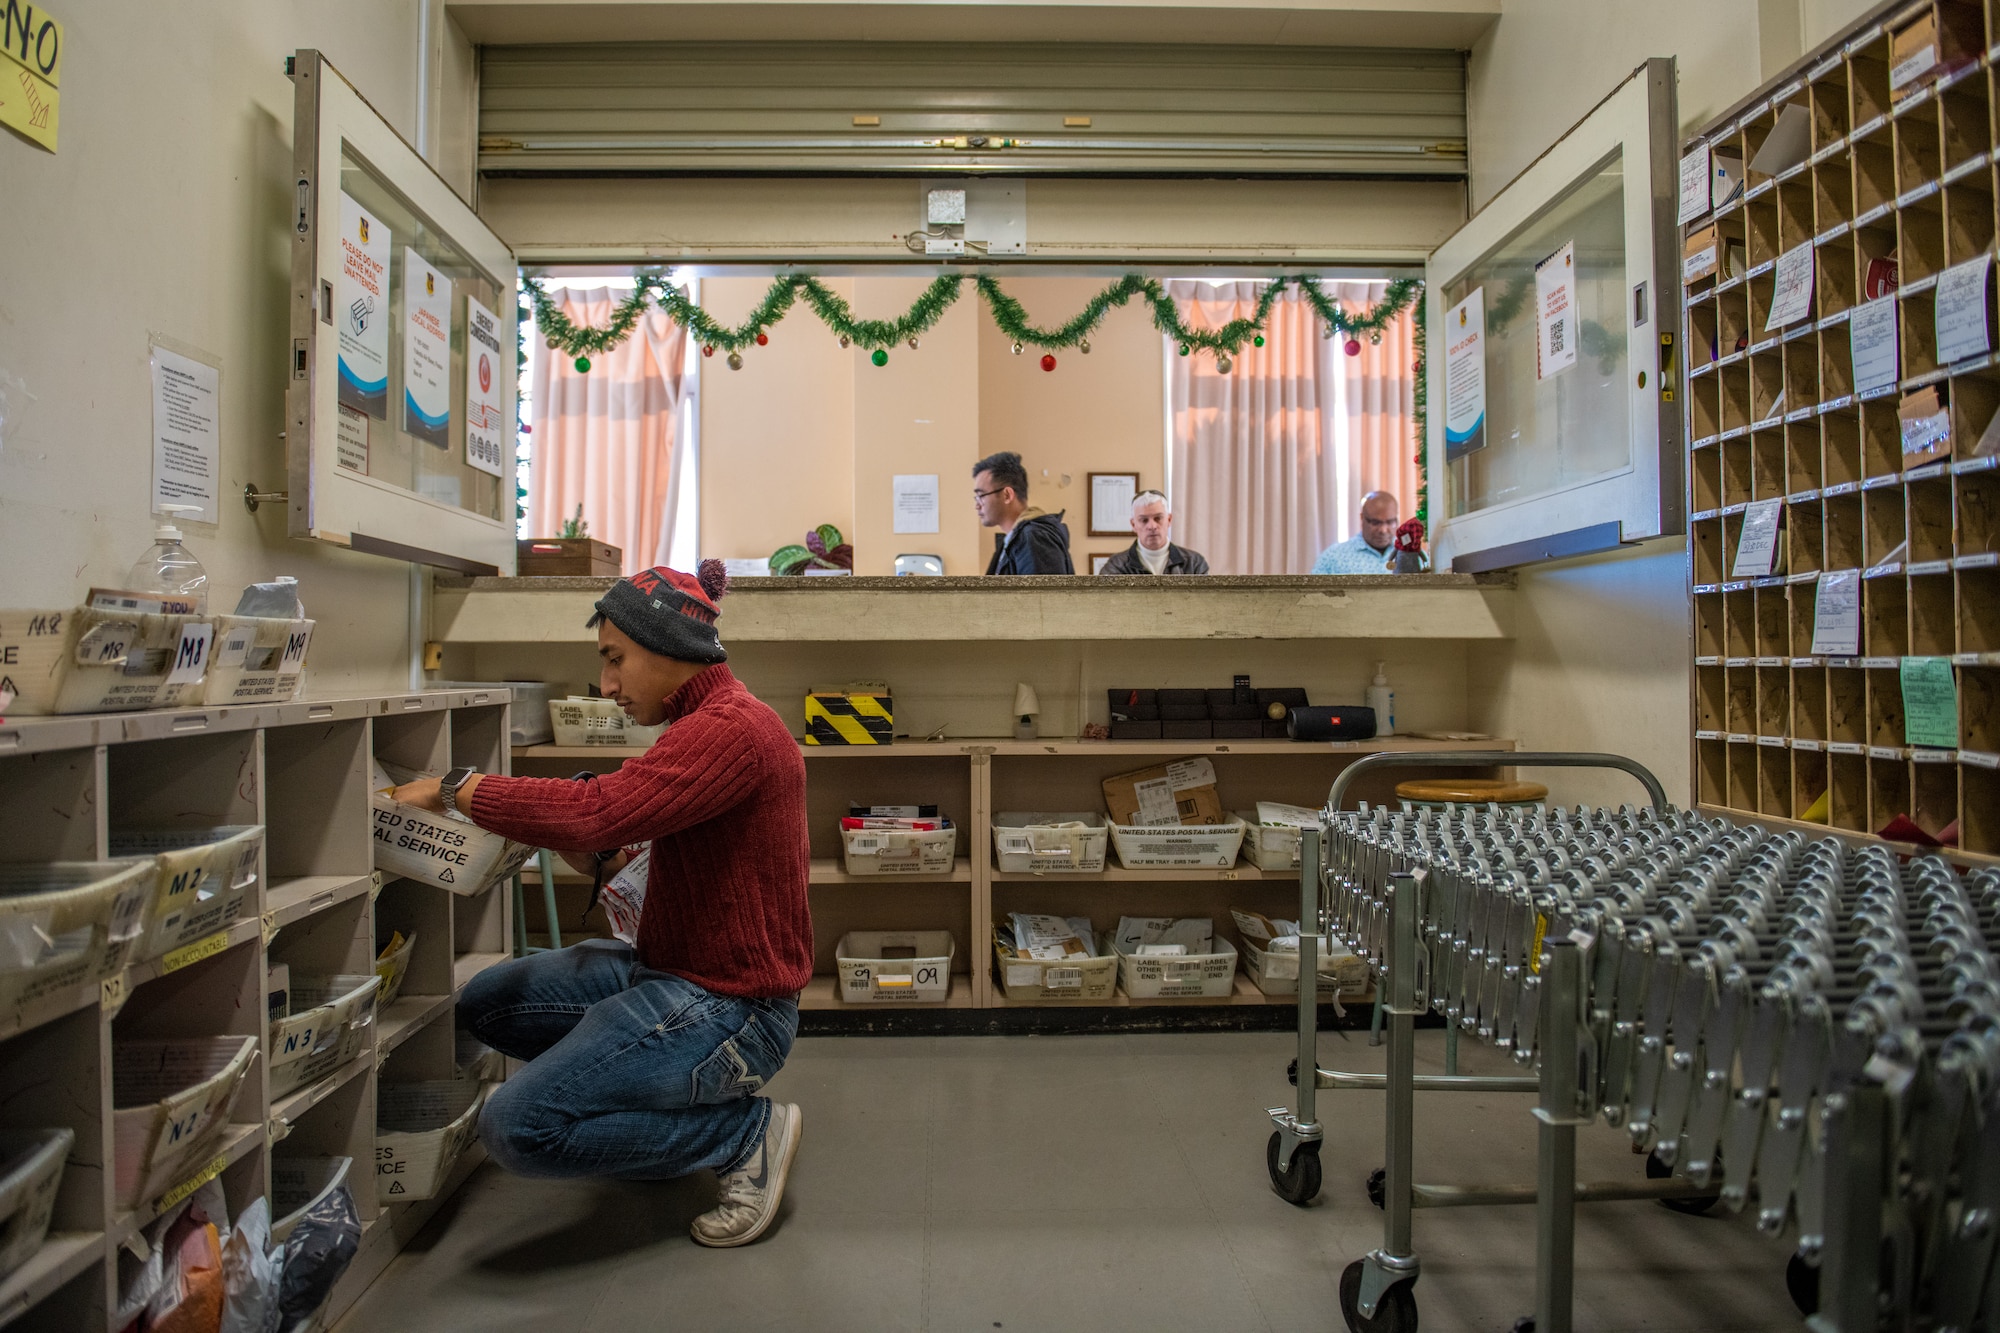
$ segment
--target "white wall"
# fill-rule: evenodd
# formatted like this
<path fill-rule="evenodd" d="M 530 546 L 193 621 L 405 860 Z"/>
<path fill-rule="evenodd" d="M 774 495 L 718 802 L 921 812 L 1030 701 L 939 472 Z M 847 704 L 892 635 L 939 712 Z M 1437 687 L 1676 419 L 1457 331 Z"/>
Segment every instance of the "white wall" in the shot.
<path fill-rule="evenodd" d="M 1472 648 L 1473 725 L 1537 748 L 1624 752 L 1653 768 L 1676 801 L 1691 801 L 1689 608 L 1683 541 L 1670 538 L 1627 552 L 1530 568 L 1520 573 L 1515 640 Z M 1677 57 L 1681 128 L 1692 131 L 1869 8 L 1859 0 L 1690 0 L 1671 5 L 1557 0 L 1507 0 L 1501 19 L 1475 47 L 1467 70 L 1472 207 L 1480 207 L 1649 56 Z M 1629 784 L 1606 788 L 1594 777 L 1547 774 L 1553 797 L 1567 802 L 1629 799 Z"/>
<path fill-rule="evenodd" d="M 190 524 L 187 537 L 228 609 L 242 583 L 288 572 L 299 577 L 308 613 L 320 621 L 312 650 L 313 694 L 401 688 L 407 683 L 407 566 L 287 538 L 281 504 L 251 516 L 238 498 L 246 481 L 281 490 L 286 482 L 282 429 L 289 273 L 293 89 L 282 62 L 294 49 L 318 46 L 406 138 L 414 132 L 418 0 L 208 0 L 185 6 L 134 0 L 91 0 L 60 7 L 66 30 L 58 154 L 0 129 L 0 452 L 0 600 L 11 607 L 73 605 L 90 583 L 117 583 L 151 540 L 148 332 L 164 334 L 222 358 L 220 524 Z"/>

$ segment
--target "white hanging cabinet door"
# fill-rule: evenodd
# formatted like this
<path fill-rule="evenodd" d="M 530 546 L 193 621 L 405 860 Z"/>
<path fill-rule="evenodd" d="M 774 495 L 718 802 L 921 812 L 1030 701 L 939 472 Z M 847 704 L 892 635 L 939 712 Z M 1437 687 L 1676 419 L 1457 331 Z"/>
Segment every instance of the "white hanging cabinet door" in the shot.
<path fill-rule="evenodd" d="M 1654 58 L 1640 67 L 1431 255 L 1426 270 L 1429 510 L 1434 567 L 1474 572 L 1581 554 L 1685 530 L 1678 391 L 1679 293 L 1675 215 L 1677 124 L 1674 61 Z"/>
<path fill-rule="evenodd" d="M 435 171 L 316 50 L 300 50 L 290 63 L 295 89 L 291 336 L 287 399 L 288 515 L 291 535 L 471 574 L 512 573 L 515 568 L 517 279 L 516 257 Z"/>

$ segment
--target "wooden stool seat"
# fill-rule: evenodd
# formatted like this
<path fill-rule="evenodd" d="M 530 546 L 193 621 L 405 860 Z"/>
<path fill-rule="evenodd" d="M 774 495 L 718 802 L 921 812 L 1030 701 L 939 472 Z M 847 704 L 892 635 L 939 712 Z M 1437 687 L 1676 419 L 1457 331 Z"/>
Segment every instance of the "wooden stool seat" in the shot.
<path fill-rule="evenodd" d="M 1483 779 L 1423 779 L 1400 782 L 1395 788 L 1396 796 L 1402 800 L 1432 803 L 1466 803 L 1483 804 L 1491 802 L 1506 804 L 1541 802 L 1547 798 L 1548 790 L 1545 785 L 1532 782 Z"/>

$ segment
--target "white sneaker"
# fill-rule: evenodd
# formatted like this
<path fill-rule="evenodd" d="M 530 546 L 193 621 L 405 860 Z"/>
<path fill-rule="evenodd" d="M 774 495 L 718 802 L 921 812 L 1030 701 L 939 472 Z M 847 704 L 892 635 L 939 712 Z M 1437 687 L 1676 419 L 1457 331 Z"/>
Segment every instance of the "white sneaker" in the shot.
<path fill-rule="evenodd" d="M 758 1239 L 775 1220 L 790 1166 L 802 1133 L 802 1112 L 796 1104 L 773 1104 L 763 1141 L 743 1167 L 719 1178 L 720 1194 L 717 1206 L 693 1221 L 690 1234 L 697 1243 L 716 1248 L 742 1246 Z"/>

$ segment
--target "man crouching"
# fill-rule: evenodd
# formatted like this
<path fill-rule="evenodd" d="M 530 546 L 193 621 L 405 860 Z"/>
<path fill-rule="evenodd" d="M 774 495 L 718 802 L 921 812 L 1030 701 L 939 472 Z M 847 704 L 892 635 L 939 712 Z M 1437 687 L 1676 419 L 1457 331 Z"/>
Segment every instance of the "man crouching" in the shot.
<path fill-rule="evenodd" d="M 710 559 L 696 578 L 662 566 L 622 579 L 595 605 L 603 692 L 641 725 L 671 724 L 649 751 L 613 772 L 579 781 L 482 775 L 464 769 L 397 788 L 395 798 L 561 854 L 599 882 L 623 865 L 623 847 L 651 843 L 650 868 L 635 946 L 604 938 L 503 963 L 476 976 L 458 1002 L 458 1021 L 483 1043 L 528 1065 L 490 1094 L 480 1117 L 480 1139 L 501 1166 L 527 1176 L 668 1179 L 711 1168 L 719 1176 L 720 1202 L 691 1226 L 696 1242 L 724 1248 L 753 1242 L 773 1223 L 801 1132 L 800 1108 L 756 1095 L 786 1060 L 798 1028 L 797 996 L 812 974 L 813 942 L 807 903 L 809 856 L 803 760 L 787 726 L 730 673 L 715 625 L 727 575 Z"/>

